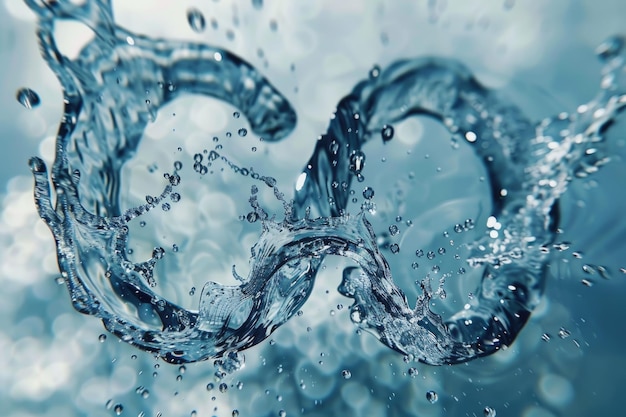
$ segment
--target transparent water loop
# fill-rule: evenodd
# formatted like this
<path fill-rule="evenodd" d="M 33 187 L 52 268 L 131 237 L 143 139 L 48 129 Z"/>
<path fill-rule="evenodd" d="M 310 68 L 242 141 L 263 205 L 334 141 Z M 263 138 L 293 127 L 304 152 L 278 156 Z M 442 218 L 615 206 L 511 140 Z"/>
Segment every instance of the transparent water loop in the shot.
<path fill-rule="evenodd" d="M 170 183 L 160 196 L 141 206 L 121 213 L 119 200 L 120 168 L 134 155 L 143 132 L 160 107 L 184 93 L 204 94 L 230 103 L 246 115 L 254 131 L 268 140 L 278 141 L 292 131 L 297 117 L 289 103 L 254 67 L 225 50 L 200 44 L 149 39 L 115 26 L 108 3 L 93 1 L 79 7 L 60 2 L 42 7 L 33 1 L 27 2 L 39 17 L 39 36 L 44 57 L 64 88 L 65 110 L 57 138 L 56 158 L 51 173 L 54 205 L 46 165 L 37 157 L 30 162 L 35 179 L 35 200 L 40 214 L 55 236 L 59 266 L 77 310 L 102 318 L 105 327 L 128 343 L 159 354 L 169 362 L 187 362 L 219 357 L 236 358 L 236 353 L 260 342 L 296 313 L 307 300 L 323 256 L 338 255 L 355 260 L 360 267 L 345 269 L 339 291 L 354 300 L 350 318 L 391 348 L 428 364 L 457 363 L 492 353 L 512 343 L 542 296 L 549 254 L 543 249 L 553 240 L 558 223 L 558 201 L 572 178 L 592 173 L 608 158 L 601 148 L 605 130 L 625 106 L 623 48 L 601 55 L 607 62 L 599 96 L 574 113 L 533 124 L 517 108 L 501 101 L 495 93 L 480 85 L 460 63 L 441 59 L 416 59 L 397 62 L 358 84 L 338 105 L 336 113 L 297 183 L 294 205 L 286 204 L 285 220 L 274 222 L 252 197 L 253 212 L 262 220 L 263 232 L 252 250 L 251 273 L 237 286 L 225 286 L 209 280 L 202 290 L 198 311 L 188 311 L 157 295 L 151 288 L 158 251 L 146 262 L 134 263 L 127 258 L 128 223 L 154 207 L 182 180 L 176 171 L 166 175 Z M 346 210 L 351 181 L 360 177 L 365 157 L 361 146 L 372 138 L 380 138 L 381 129 L 414 114 L 427 114 L 441 121 L 452 132 L 466 137 L 487 169 L 494 203 L 493 213 L 504 230 L 496 237 L 487 235 L 474 245 L 469 265 L 484 267 L 483 279 L 472 303 L 446 321 L 428 308 L 432 290 L 428 281 L 422 281 L 423 293 L 413 307 L 394 283 L 389 265 L 377 246 L 375 235 L 363 212 L 350 214 Z M 73 18 L 88 25 L 97 35 L 73 61 L 63 56 L 55 46 L 52 32 L 55 18 Z M 255 176 L 274 189 L 272 178 Z M 226 160 L 213 150 L 213 160 Z M 346 187 L 332 187 L 333 181 Z"/>

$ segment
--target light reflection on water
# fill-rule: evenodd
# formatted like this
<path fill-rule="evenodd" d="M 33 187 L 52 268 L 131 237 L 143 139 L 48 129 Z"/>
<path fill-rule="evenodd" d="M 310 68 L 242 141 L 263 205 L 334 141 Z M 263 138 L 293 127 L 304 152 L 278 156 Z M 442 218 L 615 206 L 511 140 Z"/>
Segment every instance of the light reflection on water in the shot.
<path fill-rule="evenodd" d="M 585 214 L 565 210 L 564 234 L 590 262 L 606 265 L 614 271 L 612 281 L 599 281 L 589 289 L 580 284 L 582 262 L 565 253 L 564 277 L 549 283 L 548 295 L 515 345 L 503 354 L 456 367 L 434 368 L 418 365 L 419 374 L 414 378 L 404 375 L 410 366 L 369 337 L 355 335 L 345 309 L 336 306 L 347 301 L 336 294 L 338 265 L 330 261 L 302 314 L 272 336 L 274 344 L 267 342 L 246 353 L 248 367 L 234 376 L 227 393 L 205 390 L 212 373 L 208 364 L 189 365 L 178 382 L 179 369 L 162 363 L 157 370 L 151 357 L 119 343 L 111 335 L 101 344 L 99 323 L 73 313 L 63 288 L 51 278 L 56 271 L 49 234 L 33 214 L 30 179 L 19 178 L 9 181 L 2 216 L 2 280 L 2 321 L 0 343 L 4 351 L 0 381 L 11 388 L 0 397 L 14 415 L 114 415 L 114 404 L 124 404 L 124 415 L 136 415 L 144 409 L 147 415 L 190 415 L 194 408 L 201 415 L 230 414 L 235 407 L 244 415 L 277 415 L 281 408 L 296 416 L 302 406 L 315 415 L 330 409 L 332 414 L 388 414 L 387 406 L 400 416 L 416 409 L 423 415 L 440 415 L 446 412 L 481 415 L 485 406 L 528 416 L 553 415 L 587 415 L 590 409 L 609 411 L 622 376 L 611 370 L 620 368 L 619 346 L 625 341 L 606 324 L 624 315 L 618 296 L 623 287 L 619 273 L 623 228 L 614 215 L 620 205 L 618 180 L 624 176 L 623 164 L 618 161 L 593 178 L 600 186 L 578 185 L 565 200 Z M 359 12 L 348 7 L 319 9 L 326 19 L 315 16 L 315 8 L 298 11 L 269 8 L 241 23 L 233 41 L 228 41 L 223 24 L 210 42 L 222 44 L 264 67 L 256 48 L 262 47 L 268 63 L 266 74 L 284 91 L 300 90 L 290 96 L 302 116 L 297 137 L 314 137 L 321 131 L 334 104 L 375 61 L 438 52 L 452 55 L 468 63 L 493 84 L 505 84 L 508 78 L 541 85 L 566 104 L 583 102 L 596 86 L 598 67 L 591 57 L 594 45 L 619 28 L 610 28 L 616 5 L 589 6 L 607 9 L 606 19 L 592 30 L 594 14 L 588 8 L 590 23 L 565 4 L 556 3 L 543 13 L 547 26 L 559 26 L 552 34 L 533 29 L 538 11 L 516 5 L 511 11 L 487 10 L 491 22 L 484 30 L 474 12 L 451 4 L 438 23 L 427 23 L 427 13 L 414 11 L 422 23 L 413 29 L 416 35 L 431 30 L 428 44 L 411 44 L 393 21 L 393 13 L 412 16 L 411 11 L 390 10 L 381 18 L 376 10 L 361 14 L 363 23 L 352 29 L 344 23 L 346 14 Z M 28 85 L 41 94 L 40 114 L 12 109 L 18 117 L 1 121 L 9 132 L 32 132 L 32 147 L 44 135 L 54 134 L 58 117 L 55 92 L 36 79 L 25 78 L 4 88 L 9 91 L 12 108 L 16 86 Z M 151 33 L 162 29 L 162 35 L 197 36 L 183 30 L 184 12 L 179 26 L 170 21 L 151 23 L 128 12 L 128 26 L 154 25 Z M 310 155 L 309 144 L 297 143 L 277 157 L 285 173 L 303 163 L 292 155 Z M 264 28 L 275 15 L 280 29 L 296 35 L 278 41 Z M 231 10 L 222 3 L 209 13 L 219 22 L 231 22 Z M 304 54 L 302 45 L 307 27 L 317 36 L 317 48 Z M 31 150 L 25 155 L 5 177 L 27 174 L 23 164 Z M 571 34 L 582 18 L 581 42 L 571 46 Z M 430 389 L 440 393 L 438 402 L 430 405 L 424 394 Z M 388 47 L 381 47 L 376 38 L 382 29 L 390 37 Z M 134 392 L 139 384 L 150 388 L 147 400 Z M 563 326 L 573 333 L 562 340 L 557 334 Z M 333 28 L 349 46 L 336 45 Z M 44 128 L 34 131 L 32 118 L 43 121 Z M 507 50 L 498 52 L 494 32 Z M 340 373 L 349 368 L 352 377 L 346 380 Z M 290 74 L 290 62 L 296 62 L 296 75 Z M 541 338 L 545 332 L 552 335 L 547 343 Z M 582 62 L 571 66 L 572 55 Z M 341 51 L 357 51 L 347 58 Z M 240 379 L 244 384 L 241 391 L 235 386 Z M 252 43 L 247 35 L 258 34 Z M 500 22 L 511 22 L 504 30 Z M 208 23 L 204 36 L 212 32 Z M 23 36 L 31 36 L 31 25 Z M 532 106 L 546 106 L 534 100 Z"/>

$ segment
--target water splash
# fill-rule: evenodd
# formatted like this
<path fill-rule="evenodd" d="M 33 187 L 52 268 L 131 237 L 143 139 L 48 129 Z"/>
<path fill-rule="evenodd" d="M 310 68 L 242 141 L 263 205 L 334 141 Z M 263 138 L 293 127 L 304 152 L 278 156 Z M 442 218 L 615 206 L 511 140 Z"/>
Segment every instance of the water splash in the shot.
<path fill-rule="evenodd" d="M 229 372 L 243 365 L 239 352 L 265 339 L 305 304 L 324 256 L 347 256 L 360 266 L 345 269 L 339 291 L 354 300 L 349 312 L 352 320 L 383 343 L 413 359 L 432 364 L 457 363 L 492 353 L 512 343 L 542 296 L 549 252 L 559 221 L 558 201 L 571 179 L 591 174 L 608 159 L 603 140 L 605 131 L 626 104 L 623 43 L 611 41 L 597 53 L 606 61 L 599 95 L 575 111 L 533 124 L 515 107 L 501 101 L 496 93 L 482 86 L 462 64 L 435 58 L 404 60 L 374 71 L 340 102 L 326 134 L 321 137 L 310 160 L 296 182 L 295 202 L 286 202 L 272 178 L 238 166 L 215 150 L 207 158 L 266 184 L 283 203 L 284 219 L 276 220 L 263 209 L 254 194 L 250 199 L 252 220 L 259 220 L 264 230 L 252 250 L 250 273 L 245 277 L 234 274 L 240 285 L 228 286 L 209 281 L 203 286 L 197 311 L 186 310 L 153 292 L 157 278 L 155 266 L 165 252 L 157 247 L 145 262 L 132 262 L 128 257 L 129 222 L 160 205 L 181 181 L 180 165 L 167 174 L 163 192 L 140 206 L 122 211 L 120 199 L 120 171 L 135 153 L 144 130 L 159 108 L 185 93 L 202 94 L 228 102 L 245 114 L 253 131 L 270 141 L 278 141 L 294 129 L 296 116 L 288 101 L 254 67 L 227 51 L 200 44 L 149 39 L 115 26 L 108 1 L 93 1 L 78 5 L 63 0 L 45 5 L 30 0 L 26 3 L 39 15 L 39 37 L 43 56 L 64 87 L 65 111 L 57 138 L 56 156 L 50 177 L 41 158 L 29 161 L 35 178 L 35 199 L 40 216 L 48 224 L 56 240 L 59 266 L 76 310 L 100 317 L 107 329 L 125 341 L 175 363 L 217 358 L 220 372 Z M 367 172 L 367 158 L 362 146 L 372 138 L 386 142 L 394 140 L 393 124 L 415 114 L 429 115 L 438 120 L 457 137 L 466 138 L 485 165 L 490 180 L 494 224 L 501 225 L 470 246 L 469 266 L 485 270 L 475 298 L 447 321 L 431 310 L 430 299 L 442 289 L 433 290 L 428 279 L 421 280 L 422 293 L 412 306 L 392 279 L 392 272 L 365 214 L 374 207 L 365 203 L 359 213 L 347 213 L 352 180 L 362 181 Z M 98 34 L 74 60 L 61 55 L 52 36 L 56 18 L 79 20 Z"/>

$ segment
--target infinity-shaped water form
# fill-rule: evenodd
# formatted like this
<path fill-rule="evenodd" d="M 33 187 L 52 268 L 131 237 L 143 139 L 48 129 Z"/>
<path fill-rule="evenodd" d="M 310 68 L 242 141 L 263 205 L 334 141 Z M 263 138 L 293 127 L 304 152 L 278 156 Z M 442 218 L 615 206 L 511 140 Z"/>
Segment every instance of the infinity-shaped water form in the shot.
<path fill-rule="evenodd" d="M 63 85 L 65 108 L 57 139 L 56 156 L 49 181 L 46 165 L 38 157 L 29 161 L 35 178 L 35 199 L 40 215 L 54 233 L 60 270 L 77 311 L 101 317 L 107 329 L 129 343 L 176 363 L 227 357 L 236 368 L 238 352 L 262 341 L 300 309 L 309 296 L 323 257 L 330 255 L 348 257 L 360 266 L 345 269 L 339 291 L 354 300 L 349 317 L 389 347 L 428 364 L 457 363 L 492 353 L 512 343 L 542 296 L 549 254 L 546 247 L 553 241 L 559 220 L 558 200 L 574 177 L 592 174 L 608 157 L 602 149 L 605 130 L 625 106 L 623 40 L 616 37 L 603 46 L 602 58 L 606 61 L 601 88 L 596 98 L 573 112 L 533 124 L 515 107 L 499 100 L 496 94 L 480 84 L 460 63 L 441 59 L 418 59 L 399 61 L 382 70 L 378 68 L 341 100 L 326 132 L 317 142 L 314 153 L 296 183 L 295 202 L 285 201 L 272 178 L 234 164 L 216 149 L 208 154 L 209 163 L 219 163 L 272 188 L 285 207 L 284 220 L 273 220 L 251 195 L 252 216 L 262 222 L 263 232 L 252 249 L 251 272 L 236 287 L 208 281 L 203 288 L 198 311 L 188 311 L 154 293 L 154 268 L 164 251 L 158 247 L 148 261 L 136 263 L 127 258 L 129 222 L 160 204 L 181 181 L 180 167 L 165 175 L 170 183 L 159 197 L 150 198 L 147 204 L 122 212 L 120 208 L 120 171 L 135 153 L 145 128 L 161 106 L 186 93 L 202 94 L 228 102 L 245 114 L 255 132 L 273 142 L 285 137 L 295 126 L 297 116 L 287 100 L 253 66 L 227 51 L 201 44 L 150 39 L 129 32 L 115 25 L 108 2 L 91 0 L 80 6 L 64 0 L 44 5 L 32 0 L 27 4 L 39 15 L 39 37 L 44 57 Z M 467 139 L 487 170 L 493 204 L 492 215 L 501 226 L 500 233 L 488 235 L 471 245 L 470 266 L 485 269 L 474 300 L 446 321 L 428 307 L 434 293 L 428 280 L 421 281 L 422 294 L 412 306 L 392 278 L 392 271 L 376 243 L 376 236 L 366 217 L 367 205 L 358 213 L 346 212 L 353 179 L 361 180 L 366 155 L 362 147 L 369 140 L 390 140 L 393 136 L 392 124 L 418 113 L 434 117 L 455 135 Z M 75 60 L 62 56 L 55 44 L 53 32 L 56 19 L 73 19 L 88 25 L 96 35 Z M 145 99 L 144 91 L 151 91 L 150 101 Z"/>

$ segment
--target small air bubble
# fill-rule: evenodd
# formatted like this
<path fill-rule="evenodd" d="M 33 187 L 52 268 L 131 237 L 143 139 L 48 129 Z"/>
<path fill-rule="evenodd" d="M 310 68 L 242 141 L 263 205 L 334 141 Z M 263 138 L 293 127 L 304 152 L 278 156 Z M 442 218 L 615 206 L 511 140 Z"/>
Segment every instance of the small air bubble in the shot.
<path fill-rule="evenodd" d="M 432 251 L 428 251 L 426 255 L 429 260 L 433 260 L 435 257 L 435 253 Z"/>
<path fill-rule="evenodd" d="M 345 369 L 344 368 L 341 373 L 344 379 L 350 379 L 352 375 L 350 371 Z"/>
<path fill-rule="evenodd" d="M 228 389 L 228 385 L 225 383 L 221 383 L 219 386 L 219 391 L 223 393 L 225 393 Z"/>
<path fill-rule="evenodd" d="M 121 415 L 124 409 L 123 405 L 121 404 L 116 404 L 113 408 L 113 409 L 116 414 L 117 415 Z"/>
<path fill-rule="evenodd" d="M 100 334 L 98 338 L 99 342 L 102 343 L 105 341 L 106 341 L 107 337 L 105 334 Z"/>
<path fill-rule="evenodd" d="M 399 245 L 394 243 L 395 244 L 390 245 L 390 249 L 392 253 L 397 254 L 400 250 L 400 249 Z"/>
<path fill-rule="evenodd" d="M 400 231 L 397 225 L 394 224 L 394 225 L 389 226 L 389 231 L 392 236 L 393 236 L 397 235 Z"/>

